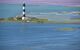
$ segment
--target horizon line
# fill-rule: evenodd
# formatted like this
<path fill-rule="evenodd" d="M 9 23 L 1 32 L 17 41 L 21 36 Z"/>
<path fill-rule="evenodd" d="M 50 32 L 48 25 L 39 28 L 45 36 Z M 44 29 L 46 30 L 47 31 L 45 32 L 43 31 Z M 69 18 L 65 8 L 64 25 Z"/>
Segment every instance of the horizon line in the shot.
<path fill-rule="evenodd" d="M 80 5 L 75 5 L 63 4 L 55 4 L 43 3 L 26 3 L 25 1 L 25 4 L 32 5 L 53 5 L 64 6 L 77 6 L 75 7 L 79 6 L 80 6 Z M 0 3 L 1 4 L 24 4 L 22 3 Z"/>

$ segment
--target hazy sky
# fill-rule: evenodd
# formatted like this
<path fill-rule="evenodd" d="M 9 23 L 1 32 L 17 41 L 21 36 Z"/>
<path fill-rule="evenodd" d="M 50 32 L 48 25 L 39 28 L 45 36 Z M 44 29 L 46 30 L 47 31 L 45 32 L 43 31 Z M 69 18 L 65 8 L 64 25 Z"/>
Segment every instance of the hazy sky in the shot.
<path fill-rule="evenodd" d="M 0 0 L 0 3 L 22 3 L 23 1 L 29 4 L 46 4 L 59 5 L 80 5 L 80 0 Z"/>

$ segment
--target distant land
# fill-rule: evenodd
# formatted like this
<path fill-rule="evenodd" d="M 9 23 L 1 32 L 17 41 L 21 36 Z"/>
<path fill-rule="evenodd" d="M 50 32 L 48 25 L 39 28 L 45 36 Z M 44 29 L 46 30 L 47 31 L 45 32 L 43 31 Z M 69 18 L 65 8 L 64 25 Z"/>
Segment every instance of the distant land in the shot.
<path fill-rule="evenodd" d="M 67 6 L 67 5 L 50 5 L 50 4 L 28 4 L 26 3 L 27 6 L 26 6 L 26 15 L 31 17 L 32 20 L 34 20 L 32 18 L 34 18 L 35 17 L 35 19 L 39 19 L 39 20 L 35 20 L 35 22 L 39 23 L 38 22 L 42 22 L 42 23 L 48 22 L 48 23 L 61 23 L 62 22 L 62 23 L 79 23 L 80 21 L 78 18 L 80 18 L 80 6 L 77 5 L 77 6 Z M 11 4 L 9 3 L 9 4 L 7 4 L 5 3 L 4 5 L 3 3 L 0 3 L 0 20 L 2 20 L 2 19 L 8 19 L 9 18 L 10 19 L 16 18 L 16 16 L 19 16 L 22 15 L 22 4 Z M 11 20 L 3 20 L 3 21 L 11 21 Z M 44 22 L 43 20 L 47 20 Z M 73 19 L 73 18 L 75 18 Z M 20 22 L 18 21 L 18 22 Z M 41 20 L 40 20 L 41 19 Z M 43 19 L 43 20 L 42 19 Z M 21 20 L 20 20 L 21 21 Z M 40 20 L 40 21 L 39 21 Z M 41 20 L 42 20 L 42 21 Z"/>

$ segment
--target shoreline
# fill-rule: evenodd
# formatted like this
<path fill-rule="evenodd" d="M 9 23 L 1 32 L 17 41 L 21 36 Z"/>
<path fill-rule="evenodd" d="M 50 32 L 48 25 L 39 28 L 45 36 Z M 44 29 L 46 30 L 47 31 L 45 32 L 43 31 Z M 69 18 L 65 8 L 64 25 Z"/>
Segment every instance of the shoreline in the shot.
<path fill-rule="evenodd" d="M 28 19 L 22 20 L 21 17 L 11 17 L 7 18 L 0 18 L 0 22 L 12 22 L 25 23 L 43 23 L 56 24 L 80 24 L 80 22 L 62 22 L 50 21 L 47 19 L 41 19 L 33 17 L 29 17 Z M 30 22 L 27 22 L 28 21 Z"/>
<path fill-rule="evenodd" d="M 50 22 L 46 22 L 42 23 L 38 22 L 30 22 L 18 21 L 0 21 L 0 23 L 2 23 L 6 22 L 7 24 L 7 22 L 16 23 L 29 23 L 40 24 L 80 24 L 80 23 L 66 23 L 60 22 L 61 23 L 56 23 L 52 22 L 54 23 Z"/>

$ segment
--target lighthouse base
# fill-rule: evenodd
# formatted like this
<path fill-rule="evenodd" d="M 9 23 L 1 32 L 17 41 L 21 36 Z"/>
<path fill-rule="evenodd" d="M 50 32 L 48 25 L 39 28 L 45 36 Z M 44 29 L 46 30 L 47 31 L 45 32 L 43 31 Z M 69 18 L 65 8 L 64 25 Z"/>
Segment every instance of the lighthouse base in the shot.
<path fill-rule="evenodd" d="M 22 20 L 25 20 L 25 17 L 22 17 Z"/>

